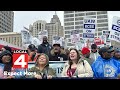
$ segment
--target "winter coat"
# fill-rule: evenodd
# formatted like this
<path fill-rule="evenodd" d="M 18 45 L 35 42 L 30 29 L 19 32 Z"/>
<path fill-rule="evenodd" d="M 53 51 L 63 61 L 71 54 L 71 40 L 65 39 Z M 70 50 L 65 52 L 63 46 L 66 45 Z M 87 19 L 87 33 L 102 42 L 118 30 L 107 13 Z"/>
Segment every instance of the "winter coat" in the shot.
<path fill-rule="evenodd" d="M 54 50 L 53 48 L 50 52 L 49 59 L 51 61 L 65 61 L 69 58 L 68 57 L 65 52 L 64 50 L 60 49 L 60 53 L 57 54 L 57 56 L 54 52 Z"/>
<path fill-rule="evenodd" d="M 75 73 L 74 72 L 73 76 L 84 77 L 93 77 L 93 72 L 91 67 L 87 61 L 82 59 L 80 59 L 77 64 L 77 67 Z M 68 77 L 67 74 L 67 70 L 68 70 L 70 65 L 67 63 L 69 62 L 65 63 L 62 73 L 62 77 Z"/>

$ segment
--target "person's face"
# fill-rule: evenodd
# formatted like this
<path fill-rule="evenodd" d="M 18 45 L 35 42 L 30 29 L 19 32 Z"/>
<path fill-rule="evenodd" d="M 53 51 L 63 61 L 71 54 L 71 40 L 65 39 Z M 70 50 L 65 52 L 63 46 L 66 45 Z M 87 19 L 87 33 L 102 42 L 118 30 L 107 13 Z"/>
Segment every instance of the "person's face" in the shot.
<path fill-rule="evenodd" d="M 119 53 L 115 53 L 114 56 L 116 58 L 120 60 L 120 51 Z"/>
<path fill-rule="evenodd" d="M 53 46 L 55 54 L 56 52 L 57 54 L 60 50 L 60 47 L 58 45 L 54 45 L 56 46 Z"/>
<path fill-rule="evenodd" d="M 5 51 L 7 49 L 3 48 L 2 47 L 1 51 Z"/>
<path fill-rule="evenodd" d="M 104 52 L 103 55 L 104 58 L 109 59 L 112 57 L 111 54 L 111 52 Z"/>
<path fill-rule="evenodd" d="M 91 49 L 92 52 L 96 52 L 97 49 Z"/>
<path fill-rule="evenodd" d="M 88 53 L 84 55 L 87 59 L 88 58 L 90 57 L 90 53 Z"/>
<path fill-rule="evenodd" d="M 114 51 L 112 52 L 111 53 L 111 57 L 115 56 L 114 55 Z"/>
<path fill-rule="evenodd" d="M 43 43 L 47 43 L 47 37 L 43 37 Z"/>
<path fill-rule="evenodd" d="M 71 50 L 69 56 L 70 54 L 70 59 L 73 60 L 77 60 L 77 52 L 75 50 Z"/>
<path fill-rule="evenodd" d="M 45 65 L 47 62 L 47 60 L 45 56 L 43 55 L 41 55 L 38 59 L 39 66 L 40 65 Z"/>
<path fill-rule="evenodd" d="M 4 55 L 2 58 L 2 62 L 5 63 L 9 63 L 11 60 L 11 56 L 9 55 Z"/>

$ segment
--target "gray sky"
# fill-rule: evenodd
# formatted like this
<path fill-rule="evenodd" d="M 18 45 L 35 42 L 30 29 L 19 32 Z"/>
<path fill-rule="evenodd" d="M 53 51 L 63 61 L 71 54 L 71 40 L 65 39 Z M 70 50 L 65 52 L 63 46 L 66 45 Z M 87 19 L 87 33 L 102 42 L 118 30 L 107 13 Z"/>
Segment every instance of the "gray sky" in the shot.
<path fill-rule="evenodd" d="M 55 11 L 14 11 L 14 32 L 19 32 L 23 29 L 23 25 L 24 26 L 28 28 L 31 23 L 32 25 L 35 21 L 40 20 L 45 20 L 48 24 L 55 13 Z M 109 28 L 111 28 L 112 20 L 113 16 L 120 16 L 120 11 L 108 11 L 108 18 L 109 24 Z M 57 11 L 57 14 L 61 22 L 62 26 L 64 25 L 63 15 L 63 11 Z"/>

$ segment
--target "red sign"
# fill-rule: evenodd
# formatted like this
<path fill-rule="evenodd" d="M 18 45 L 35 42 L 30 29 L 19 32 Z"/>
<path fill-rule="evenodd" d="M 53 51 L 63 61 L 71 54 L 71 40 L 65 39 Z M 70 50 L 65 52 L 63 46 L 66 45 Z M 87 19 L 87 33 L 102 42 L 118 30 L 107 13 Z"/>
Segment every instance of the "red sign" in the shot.
<path fill-rule="evenodd" d="M 13 68 L 20 68 L 18 69 L 24 68 L 24 69 L 28 68 L 28 54 L 26 53 L 14 53 L 13 56 Z"/>
<path fill-rule="evenodd" d="M 94 41 L 95 44 L 98 45 L 104 44 L 104 41 L 100 38 L 95 38 Z"/>

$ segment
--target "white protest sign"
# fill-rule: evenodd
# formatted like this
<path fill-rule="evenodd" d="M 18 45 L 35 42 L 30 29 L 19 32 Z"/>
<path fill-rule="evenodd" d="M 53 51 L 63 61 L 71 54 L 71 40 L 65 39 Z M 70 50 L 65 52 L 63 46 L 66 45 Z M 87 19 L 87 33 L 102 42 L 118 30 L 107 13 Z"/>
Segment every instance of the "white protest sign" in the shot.
<path fill-rule="evenodd" d="M 120 42 L 120 17 L 118 17 L 114 16 L 113 18 L 111 31 L 110 32 L 110 37 L 108 37 L 112 40 L 117 41 L 115 42 Z"/>
<path fill-rule="evenodd" d="M 72 30 L 71 33 L 71 40 L 73 44 L 77 43 L 80 39 L 79 30 Z"/>
<path fill-rule="evenodd" d="M 51 43 L 56 44 L 60 44 L 61 47 L 63 42 L 63 41 L 62 37 L 58 36 L 53 36 L 53 42 Z"/>
<path fill-rule="evenodd" d="M 39 39 L 35 37 L 33 37 L 32 40 L 32 44 L 33 44 L 37 47 L 39 44 L 40 46 L 40 42 L 41 43 Z"/>
<path fill-rule="evenodd" d="M 91 41 L 93 41 L 95 36 L 96 23 L 96 19 L 94 18 L 84 18 L 84 22 L 83 31 L 83 38 L 88 39 Z M 87 41 L 87 40 L 86 39 L 86 41 Z"/>

